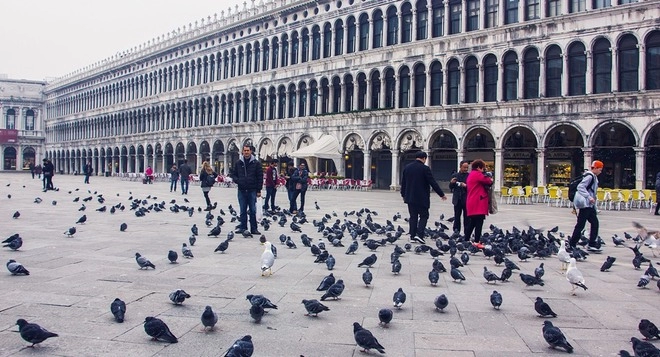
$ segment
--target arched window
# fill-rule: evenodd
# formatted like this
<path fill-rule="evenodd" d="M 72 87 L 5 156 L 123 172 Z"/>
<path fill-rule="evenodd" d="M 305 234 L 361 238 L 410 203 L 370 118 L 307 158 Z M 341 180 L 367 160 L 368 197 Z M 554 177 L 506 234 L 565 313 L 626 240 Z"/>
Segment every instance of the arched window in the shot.
<path fill-rule="evenodd" d="M 381 89 L 381 85 L 380 74 L 378 71 L 374 71 L 371 75 L 372 92 L 371 95 L 371 109 L 376 109 L 380 108 Z"/>
<path fill-rule="evenodd" d="M 321 47 L 320 30 L 319 26 L 314 26 L 312 30 L 312 60 L 316 60 L 320 59 L 321 52 Z"/>
<path fill-rule="evenodd" d="M 321 95 L 320 101 L 321 99 L 321 109 L 319 114 L 327 114 L 329 111 L 330 105 L 330 96 L 329 81 L 325 78 L 323 78 L 320 84 L 321 90 L 320 97 Z"/>
<path fill-rule="evenodd" d="M 524 82 L 523 95 L 525 99 L 539 98 L 539 89 L 540 67 L 540 61 L 537 49 L 531 48 L 525 52 L 524 57 Z"/>
<path fill-rule="evenodd" d="M 359 29 L 359 51 L 363 51 L 368 50 L 369 28 L 369 22 L 368 15 L 364 14 L 360 16 Z"/>
<path fill-rule="evenodd" d="M 304 63 L 309 61 L 309 33 L 308 29 L 304 28 L 301 35 L 302 41 L 302 61 L 300 62 Z"/>
<path fill-rule="evenodd" d="M 354 53 L 356 49 L 356 41 L 357 27 L 355 19 L 353 16 L 350 16 L 347 21 L 347 53 Z"/>
<path fill-rule="evenodd" d="M 264 121 L 266 120 L 266 116 L 268 105 L 268 98 L 267 94 L 266 89 L 261 89 L 260 91 L 259 108 L 260 112 L 259 117 L 259 121 Z"/>
<path fill-rule="evenodd" d="M 245 62 L 246 64 L 245 69 L 245 73 L 249 75 L 252 71 L 252 47 L 251 43 L 246 45 Z"/>
<path fill-rule="evenodd" d="M 425 68 L 423 64 L 418 64 L 414 69 L 414 107 L 421 107 L 425 106 L 425 99 L 426 79 Z"/>
<path fill-rule="evenodd" d="M 396 82 L 394 76 L 394 70 L 390 68 L 385 71 L 385 108 L 394 108 L 394 100 L 395 86 Z"/>
<path fill-rule="evenodd" d="M 378 48 L 382 47 L 383 43 L 383 18 L 381 10 L 377 10 L 373 15 L 373 31 L 374 33 L 372 41 L 372 48 Z"/>
<path fill-rule="evenodd" d="M 307 92 L 307 88 L 305 83 L 300 83 L 298 89 L 298 98 L 299 96 L 298 105 L 298 117 L 304 117 L 306 114 L 307 97 L 308 93 Z"/>
<path fill-rule="evenodd" d="M 234 49 L 231 50 L 230 67 L 230 77 L 235 77 L 236 75 L 236 63 L 237 61 L 236 50 Z"/>
<path fill-rule="evenodd" d="M 401 43 L 407 43 L 412 41 L 412 32 L 413 28 L 412 17 L 412 5 L 408 2 L 404 2 L 401 10 L 402 32 L 402 36 Z"/>
<path fill-rule="evenodd" d="M 278 98 L 277 115 L 277 119 L 281 119 L 285 118 L 286 102 L 287 99 L 286 90 L 284 86 L 280 86 L 278 89 Z"/>
<path fill-rule="evenodd" d="M 289 43 L 288 36 L 289 35 L 285 34 L 282 36 L 281 47 L 281 59 L 280 63 L 281 67 L 283 67 L 288 66 L 289 58 Z"/>
<path fill-rule="evenodd" d="M 447 96 L 447 104 L 458 104 L 459 91 L 460 83 L 460 76 L 459 65 L 458 60 L 452 58 L 447 65 L 447 83 L 448 87 Z"/>
<path fill-rule="evenodd" d="M 399 81 L 399 108 L 406 108 L 410 107 L 410 71 L 408 67 L 404 67 L 400 70 Z"/>
<path fill-rule="evenodd" d="M 309 115 L 312 116 L 317 114 L 318 96 L 318 87 L 317 82 L 313 80 L 313 81 L 310 82 L 310 100 Z"/>
<path fill-rule="evenodd" d="M 416 29 L 416 40 L 422 40 L 428 38 L 428 17 L 427 0 L 418 0 L 415 7 L 416 11 L 416 22 L 417 20 Z"/>
<path fill-rule="evenodd" d="M 503 63 L 504 65 L 503 101 L 517 100 L 517 90 L 518 84 L 519 70 L 517 54 L 513 51 L 509 51 L 504 57 Z"/>
<path fill-rule="evenodd" d="M 299 46 L 299 37 L 298 32 L 294 31 L 291 38 L 291 49 L 292 47 L 291 55 L 291 64 L 294 65 L 298 63 L 299 51 L 300 51 Z"/>
<path fill-rule="evenodd" d="M 250 121 L 254 122 L 258 121 L 258 110 L 260 106 L 261 103 L 259 101 L 258 94 L 256 89 L 253 89 L 251 93 L 251 104 Z"/>
<path fill-rule="evenodd" d="M 357 77 L 358 87 L 358 91 L 357 110 L 362 110 L 366 109 L 366 105 L 367 97 L 366 99 L 367 91 L 367 85 L 366 76 L 364 73 L 360 73 Z"/>
<path fill-rule="evenodd" d="M 238 74 L 239 76 L 243 74 L 244 64 L 244 51 L 242 46 L 240 46 L 238 52 Z"/>
<path fill-rule="evenodd" d="M 30 109 L 26 111 L 25 118 L 25 122 L 24 129 L 27 130 L 35 130 L 35 117 L 34 110 Z"/>
<path fill-rule="evenodd" d="M 352 111 L 354 110 L 353 106 L 354 90 L 354 86 L 353 77 L 350 75 L 346 75 L 344 78 L 345 98 L 343 98 L 345 111 L 347 112 Z"/>
<path fill-rule="evenodd" d="M 6 113 L 6 120 L 5 129 L 16 129 L 16 111 L 13 109 L 8 109 Z"/>
<path fill-rule="evenodd" d="M 660 89 L 660 31 L 656 30 L 649 34 L 646 39 L 646 76 L 645 81 L 647 90 L 651 90 Z"/>
<path fill-rule="evenodd" d="M 470 56 L 465 62 L 465 103 L 477 103 L 477 95 L 479 75 L 478 64 L 477 60 L 474 56 Z"/>
<path fill-rule="evenodd" d="M 433 13 L 432 24 L 432 37 L 439 37 L 444 35 L 444 7 L 443 0 L 432 0 L 432 9 Z"/>
<path fill-rule="evenodd" d="M 332 27 L 330 23 L 326 23 L 324 26 L 323 37 L 323 58 L 327 58 L 331 56 L 332 44 Z"/>
<path fill-rule="evenodd" d="M 637 40 L 632 34 L 624 35 L 620 40 L 618 46 L 619 92 L 636 91 L 639 89 L 638 77 L 639 63 L 639 51 L 637 45 Z"/>
<path fill-rule="evenodd" d="M 341 108 L 340 105 L 342 97 L 341 89 L 341 85 L 339 77 L 334 77 L 332 80 L 333 97 L 332 100 L 332 113 L 339 113 Z"/>
<path fill-rule="evenodd" d="M 278 68 L 279 64 L 278 65 L 279 53 L 279 39 L 275 36 L 272 40 L 272 47 L 271 64 L 271 68 L 273 69 Z"/>
<path fill-rule="evenodd" d="M 291 84 L 288 89 L 288 99 L 287 103 L 288 105 L 287 113 L 288 113 L 287 117 L 289 118 L 293 118 L 296 114 L 296 101 L 297 97 L 296 88 L 294 84 Z"/>
<path fill-rule="evenodd" d="M 261 56 L 260 45 L 257 41 L 254 45 L 254 71 L 255 73 L 260 71 L 261 65 L 260 66 L 261 60 Z"/>
<path fill-rule="evenodd" d="M 485 57 L 483 61 L 484 71 L 484 83 L 483 102 L 493 102 L 497 101 L 497 93 L 498 71 L 497 58 L 492 54 L 490 54 Z"/>
<path fill-rule="evenodd" d="M 442 66 L 439 61 L 434 61 L 430 67 L 431 82 L 430 95 L 430 102 L 431 106 L 438 106 L 442 104 L 442 100 L 443 78 Z"/>
<path fill-rule="evenodd" d="M 263 41 L 262 48 L 262 70 L 265 71 L 269 69 L 270 51 L 270 46 L 268 41 L 267 39 Z"/>
<path fill-rule="evenodd" d="M 398 20 L 397 11 L 396 7 L 392 6 L 387 9 L 387 42 L 386 42 L 388 46 L 398 44 Z"/>
<path fill-rule="evenodd" d="M 546 53 L 545 68 L 546 84 L 545 93 L 546 97 L 560 97 L 562 94 L 562 86 L 561 86 L 563 66 L 561 53 L 561 49 L 556 45 L 551 45 Z"/>
<path fill-rule="evenodd" d="M 269 89 L 268 102 L 269 114 L 267 118 L 268 120 L 272 120 L 276 117 L 277 99 L 276 90 L 273 86 Z"/>
<path fill-rule="evenodd" d="M 575 42 L 568 47 L 568 63 L 569 83 L 568 94 L 572 96 L 577 95 L 584 95 L 586 92 L 586 57 L 585 46 L 580 42 Z"/>
<path fill-rule="evenodd" d="M 602 93 L 611 93 L 612 71 L 612 59 L 611 46 L 610 41 L 604 38 L 600 38 L 594 43 L 593 50 L 593 91 L 595 94 Z"/>
<path fill-rule="evenodd" d="M 335 55 L 341 55 L 343 54 L 344 32 L 343 23 L 341 19 L 338 19 L 335 23 L 335 36 L 334 45 L 335 49 L 334 50 Z"/>

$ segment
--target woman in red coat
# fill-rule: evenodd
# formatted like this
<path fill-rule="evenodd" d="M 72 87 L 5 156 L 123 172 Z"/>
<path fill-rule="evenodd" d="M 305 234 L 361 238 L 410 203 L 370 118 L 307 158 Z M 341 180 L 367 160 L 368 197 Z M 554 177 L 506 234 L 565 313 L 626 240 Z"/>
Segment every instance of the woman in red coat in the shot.
<path fill-rule="evenodd" d="M 485 174 L 485 164 L 483 160 L 478 159 L 471 163 L 472 170 L 469 174 L 466 180 L 467 190 L 466 207 L 468 222 L 465 233 L 465 237 L 469 240 L 473 230 L 475 234 L 474 242 L 479 243 L 482 233 L 482 229 L 485 218 L 488 213 L 488 199 L 489 195 L 487 190 L 493 183 L 493 179 Z"/>

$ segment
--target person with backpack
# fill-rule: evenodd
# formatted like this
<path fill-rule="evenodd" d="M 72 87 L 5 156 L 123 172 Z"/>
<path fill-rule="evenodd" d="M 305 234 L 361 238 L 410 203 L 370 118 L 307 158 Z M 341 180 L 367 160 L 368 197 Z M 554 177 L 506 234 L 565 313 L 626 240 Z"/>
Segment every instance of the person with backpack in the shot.
<path fill-rule="evenodd" d="M 209 197 L 209 193 L 211 189 L 215 184 L 217 175 L 213 170 L 211 166 L 208 161 L 203 161 L 202 168 L 199 177 L 200 183 L 207 206 L 205 211 L 212 211 L 214 207 L 212 205 Z"/>
<path fill-rule="evenodd" d="M 604 166 L 603 162 L 596 160 L 591 165 L 591 169 L 583 175 L 578 185 L 573 201 L 575 207 L 578 211 L 577 222 L 569 241 L 570 248 L 575 248 L 587 223 L 590 222 L 590 232 L 589 237 L 588 250 L 594 252 L 601 252 L 600 244 L 597 239 L 598 238 L 599 222 L 597 215 L 596 204 L 596 194 L 598 187 L 598 180 L 597 176 L 601 174 Z"/>
<path fill-rule="evenodd" d="M 660 170 L 656 175 L 655 187 L 656 195 L 656 204 L 654 216 L 655 215 L 657 216 L 660 215 L 659 211 L 660 207 Z"/>

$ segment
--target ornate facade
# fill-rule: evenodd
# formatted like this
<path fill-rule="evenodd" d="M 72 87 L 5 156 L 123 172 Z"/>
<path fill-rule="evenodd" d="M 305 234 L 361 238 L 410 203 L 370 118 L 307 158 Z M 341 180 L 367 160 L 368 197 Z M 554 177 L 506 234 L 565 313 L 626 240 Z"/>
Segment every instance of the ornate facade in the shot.
<path fill-rule="evenodd" d="M 660 1 L 600 0 L 331 0 L 279 0 L 232 9 L 165 35 L 52 82 L 46 88 L 46 150 L 58 169 L 68 172 L 78 171 L 90 159 L 98 172 L 141 172 L 149 164 L 159 173 L 184 158 L 197 167 L 204 160 L 211 160 L 220 172 L 233 164 L 243 143 L 252 143 L 261 159 L 277 158 L 285 163 L 293 152 L 328 134 L 335 138 L 341 161 L 315 160 L 313 171 L 335 172 L 356 179 L 372 179 L 376 188 L 397 188 L 402 167 L 421 149 L 430 152 L 429 163 L 437 180 L 446 183 L 460 160 L 483 158 L 495 172 L 496 186 L 565 184 L 595 158 L 606 162 L 600 186 L 620 188 L 647 188 L 660 168 Z"/>
<path fill-rule="evenodd" d="M 1 115 L 0 130 L 0 162 L 2 171 L 12 171 L 29 169 L 30 164 L 39 164 L 44 154 L 44 147 L 45 137 L 43 113 L 44 103 L 43 92 L 46 82 L 23 80 L 0 79 L 0 111 Z"/>

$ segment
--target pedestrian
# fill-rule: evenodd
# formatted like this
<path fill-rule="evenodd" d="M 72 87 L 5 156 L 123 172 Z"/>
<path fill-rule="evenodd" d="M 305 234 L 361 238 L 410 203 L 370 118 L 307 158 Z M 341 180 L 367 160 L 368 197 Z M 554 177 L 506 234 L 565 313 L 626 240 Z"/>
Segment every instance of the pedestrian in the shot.
<path fill-rule="evenodd" d="M 286 182 L 286 187 L 288 195 L 289 203 L 289 212 L 293 213 L 297 213 L 297 206 L 295 197 L 295 183 L 292 177 L 296 169 L 290 162 L 287 168 L 287 175 L 285 176 Z"/>
<path fill-rule="evenodd" d="M 84 177 L 85 175 L 84 182 L 85 184 L 89 184 L 89 178 L 92 174 L 93 172 L 93 168 L 91 162 L 92 161 L 87 161 L 87 162 L 83 167 L 83 171 Z"/>
<path fill-rule="evenodd" d="M 430 187 L 444 200 L 448 199 L 434 178 L 430 168 L 425 165 L 427 158 L 427 154 L 422 151 L 415 154 L 415 160 L 404 168 L 401 178 L 401 195 L 404 201 L 408 206 L 408 210 L 410 215 L 409 222 L 409 228 L 410 240 L 421 244 L 425 244 L 424 236 L 429 215 L 430 201 Z"/>
<path fill-rule="evenodd" d="M 146 183 L 151 184 L 153 180 L 153 168 L 152 170 L 151 166 L 147 166 L 146 170 L 145 171 L 145 175 Z"/>
<path fill-rule="evenodd" d="M 469 172 L 468 173 L 469 164 L 467 160 L 462 160 L 459 165 L 459 171 L 452 175 L 449 187 L 452 192 L 452 203 L 454 207 L 454 211 L 453 232 L 461 232 L 461 222 L 463 222 L 463 231 L 466 232 L 467 218 L 466 202 L 467 194 L 467 187 L 466 182 Z"/>
<path fill-rule="evenodd" d="M 293 197 L 294 205 L 297 204 L 297 199 L 300 195 L 300 205 L 297 211 L 300 212 L 304 212 L 305 198 L 306 192 L 308 188 L 309 171 L 306 168 L 306 164 L 300 162 L 298 169 L 294 170 L 292 177 L 293 182 L 294 186 L 294 193 Z"/>
<path fill-rule="evenodd" d="M 192 174 L 192 170 L 189 165 L 188 166 L 187 160 L 184 160 L 182 164 L 179 165 L 179 171 L 181 182 L 181 187 L 182 195 L 186 195 L 188 194 L 189 182 L 190 175 Z"/>
<path fill-rule="evenodd" d="M 37 174 L 38 179 L 39 179 L 43 178 L 41 176 L 42 172 L 42 168 L 41 164 L 37 164 L 39 165 L 36 165 L 35 169 L 35 173 Z"/>
<path fill-rule="evenodd" d="M 485 161 L 478 159 L 471 163 L 471 171 L 466 179 L 467 191 L 466 201 L 467 223 L 465 230 L 465 239 L 469 240 L 474 231 L 474 242 L 479 243 L 481 238 L 483 225 L 485 218 L 488 214 L 489 201 L 489 195 L 488 191 L 493 183 L 492 173 L 486 171 Z"/>
<path fill-rule="evenodd" d="M 29 169 L 33 180 L 35 177 L 35 167 L 34 162 L 30 162 L 29 165 Z"/>
<path fill-rule="evenodd" d="M 264 210 L 269 210 L 269 202 L 270 204 L 270 209 L 274 210 L 278 207 L 275 206 L 275 198 L 277 191 L 277 182 L 278 176 L 277 165 L 278 161 L 273 159 L 270 164 L 266 171 L 265 185 L 266 187 L 266 195 L 263 206 Z"/>
<path fill-rule="evenodd" d="M 173 189 L 175 193 L 176 192 L 177 184 L 179 180 L 179 171 L 176 165 L 172 165 L 171 169 L 170 170 L 170 182 L 171 182 L 170 187 L 170 191 L 171 193 Z"/>
<path fill-rule="evenodd" d="M 598 241 L 599 221 L 597 216 L 596 203 L 597 198 L 596 194 L 598 187 L 598 180 L 597 176 L 601 174 L 604 166 L 603 161 L 595 160 L 591 165 L 591 169 L 584 174 L 577 188 L 573 202 L 575 207 L 578 211 L 577 222 L 570 238 L 569 244 L 571 248 L 575 248 L 588 221 L 590 225 L 590 232 L 589 237 L 588 250 L 594 252 L 601 252 L 600 244 Z"/>
<path fill-rule="evenodd" d="M 199 177 L 200 183 L 207 206 L 205 210 L 210 212 L 213 208 L 209 196 L 210 189 L 215 185 L 217 174 L 213 170 L 211 166 L 208 161 L 203 161 L 202 168 Z"/>
<path fill-rule="evenodd" d="M 50 160 L 48 159 L 44 159 L 43 162 L 43 166 L 42 170 L 44 177 L 44 187 L 43 192 L 45 192 L 49 190 L 53 190 L 54 188 L 52 179 L 54 175 L 54 166 Z"/>
<path fill-rule="evenodd" d="M 655 215 L 657 216 L 660 215 L 659 211 L 660 207 L 660 170 L 656 175 L 655 185 L 656 197 L 656 204 L 654 216 Z"/>
<path fill-rule="evenodd" d="M 249 214 L 250 233 L 253 235 L 261 235 L 257 228 L 256 211 L 256 199 L 261 196 L 261 190 L 263 186 L 263 170 L 261 164 L 253 154 L 254 150 L 250 145 L 245 144 L 242 149 L 242 154 L 239 159 L 232 168 L 230 176 L 237 185 L 237 193 L 240 211 L 239 218 L 240 222 L 236 232 L 239 233 L 247 231 L 248 210 Z"/>

